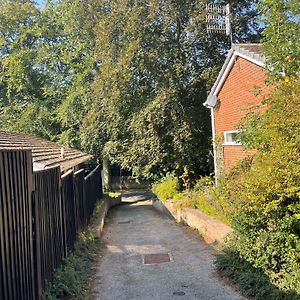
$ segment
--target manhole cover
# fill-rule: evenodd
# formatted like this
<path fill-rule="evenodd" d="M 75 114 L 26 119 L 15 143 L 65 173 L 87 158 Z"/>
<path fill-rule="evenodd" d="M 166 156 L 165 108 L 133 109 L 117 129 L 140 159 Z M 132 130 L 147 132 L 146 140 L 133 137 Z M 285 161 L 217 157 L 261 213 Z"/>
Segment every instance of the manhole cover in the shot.
<path fill-rule="evenodd" d="M 132 221 L 127 220 L 129 221 L 121 221 L 117 223 L 119 224 L 128 224 Z"/>
<path fill-rule="evenodd" d="M 154 264 L 168 263 L 173 261 L 170 254 L 168 253 L 159 253 L 155 254 L 148 254 L 144 255 L 144 263 L 145 265 Z"/>

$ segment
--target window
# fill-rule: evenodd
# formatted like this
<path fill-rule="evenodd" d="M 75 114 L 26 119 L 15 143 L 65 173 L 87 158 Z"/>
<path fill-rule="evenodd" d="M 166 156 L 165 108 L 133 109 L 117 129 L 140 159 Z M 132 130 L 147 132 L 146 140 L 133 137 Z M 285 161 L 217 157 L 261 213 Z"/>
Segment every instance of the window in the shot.
<path fill-rule="evenodd" d="M 237 130 L 234 131 L 228 131 L 224 132 L 224 145 L 241 145 L 241 143 L 238 138 L 238 134 L 241 132 Z"/>

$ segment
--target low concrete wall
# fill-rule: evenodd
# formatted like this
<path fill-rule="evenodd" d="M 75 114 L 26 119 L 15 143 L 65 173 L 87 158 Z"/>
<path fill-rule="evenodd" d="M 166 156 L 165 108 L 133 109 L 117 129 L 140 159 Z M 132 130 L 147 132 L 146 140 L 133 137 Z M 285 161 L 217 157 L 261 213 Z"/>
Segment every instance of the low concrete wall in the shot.
<path fill-rule="evenodd" d="M 97 213 L 97 218 L 95 222 L 96 226 L 95 225 L 95 230 L 96 236 L 98 236 L 100 237 L 103 231 L 104 226 L 105 222 L 105 218 L 110 208 L 114 206 L 119 205 L 121 202 L 122 197 L 121 195 L 117 197 L 109 197 L 107 194 L 102 201 L 102 204 L 98 214 Z"/>
<path fill-rule="evenodd" d="M 196 209 L 188 208 L 179 208 L 174 202 L 169 200 L 163 202 L 157 199 L 153 199 L 152 202 L 153 207 L 162 213 L 173 219 L 175 219 L 178 223 L 182 223 L 192 228 L 197 230 L 207 243 L 211 244 L 216 242 L 223 243 L 228 236 L 233 233 L 233 229 L 226 224 L 209 216 L 202 212 Z"/>

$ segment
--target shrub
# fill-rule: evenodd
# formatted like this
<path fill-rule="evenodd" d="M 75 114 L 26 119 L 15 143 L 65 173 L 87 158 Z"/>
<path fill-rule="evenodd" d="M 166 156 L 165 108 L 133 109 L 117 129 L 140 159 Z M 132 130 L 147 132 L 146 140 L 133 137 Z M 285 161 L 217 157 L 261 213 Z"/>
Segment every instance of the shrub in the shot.
<path fill-rule="evenodd" d="M 176 201 L 177 207 L 190 207 L 198 209 L 226 223 L 230 223 L 230 217 L 232 214 L 232 209 L 231 204 L 227 203 L 226 204 L 227 198 L 222 195 L 220 188 L 213 185 L 213 181 L 211 177 L 203 177 L 196 181 L 195 186 L 191 189 L 187 189 L 181 192 L 179 190 L 178 185 L 179 187 L 178 181 L 175 177 L 170 175 L 153 185 L 153 191 L 157 196 L 161 200 L 166 200 L 168 199 Z"/>
<path fill-rule="evenodd" d="M 155 194 L 156 194 L 158 198 L 162 200 L 173 199 L 173 197 L 177 194 L 178 194 L 179 189 L 178 184 L 178 180 L 174 175 L 170 174 L 165 177 L 159 182 L 153 185 L 152 189 Z"/>
<path fill-rule="evenodd" d="M 283 291 L 273 284 L 270 281 L 269 277 L 264 273 L 262 269 L 253 267 L 254 266 L 241 257 L 237 251 L 227 249 L 222 254 L 217 255 L 216 264 L 217 269 L 230 278 L 239 285 L 243 293 L 247 296 L 253 297 L 255 299 L 259 299 L 263 300 L 267 299 L 278 300 L 295 300 L 299 299 L 299 295 L 295 291 L 291 290 L 287 291 Z"/>
<path fill-rule="evenodd" d="M 226 197 L 235 203 L 237 213 L 234 217 L 232 223 L 236 233 L 236 238 L 233 245 L 229 246 L 245 261 L 268 276 L 269 280 L 283 291 L 293 291 L 300 295 L 300 222 L 299 214 L 300 208 L 300 109 L 300 79 L 287 84 L 283 83 L 272 93 L 267 101 L 268 109 L 260 118 L 259 125 L 252 128 L 249 122 L 244 133 L 256 131 L 255 136 L 263 143 L 260 150 L 248 164 L 241 165 L 228 176 L 224 183 L 228 188 Z"/>

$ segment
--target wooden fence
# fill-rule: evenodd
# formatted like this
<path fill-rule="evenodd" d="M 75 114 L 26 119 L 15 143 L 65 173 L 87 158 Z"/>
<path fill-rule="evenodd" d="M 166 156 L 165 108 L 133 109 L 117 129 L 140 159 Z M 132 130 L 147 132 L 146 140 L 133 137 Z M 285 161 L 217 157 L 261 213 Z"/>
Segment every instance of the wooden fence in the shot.
<path fill-rule="evenodd" d="M 45 287 L 46 281 L 51 282 L 53 278 L 53 271 L 60 266 L 65 255 L 64 246 L 64 240 L 62 224 L 62 217 L 63 213 L 60 194 L 60 168 L 54 168 L 36 172 L 34 174 L 34 210 L 34 232 L 36 236 L 35 241 L 37 281 L 38 285 L 37 287 L 39 292 Z"/>
<path fill-rule="evenodd" d="M 72 171 L 63 175 L 61 179 L 61 198 L 63 199 L 62 204 L 62 209 L 64 212 L 62 220 L 63 228 L 64 252 L 66 257 L 69 251 L 73 250 L 77 232 L 76 221 L 77 216 L 76 209 L 75 199 L 74 178 Z"/>
<path fill-rule="evenodd" d="M 43 290 L 48 282 L 52 281 L 55 270 L 61 265 L 64 258 L 73 250 L 77 232 L 85 228 L 89 222 L 95 205 L 102 195 L 101 177 L 100 168 L 98 167 L 85 177 L 83 169 L 75 174 L 71 171 L 61 176 L 59 167 L 32 173 L 32 159 L 30 151 L 0 151 L 0 291 L 0 299 L 40 299 Z"/>
<path fill-rule="evenodd" d="M 14 151 L 0 151 L 0 299 L 35 299 L 34 278 L 33 236 L 32 219 L 32 201 L 31 197 L 32 193 L 32 180 L 31 151 L 25 151 L 20 152 Z"/>

